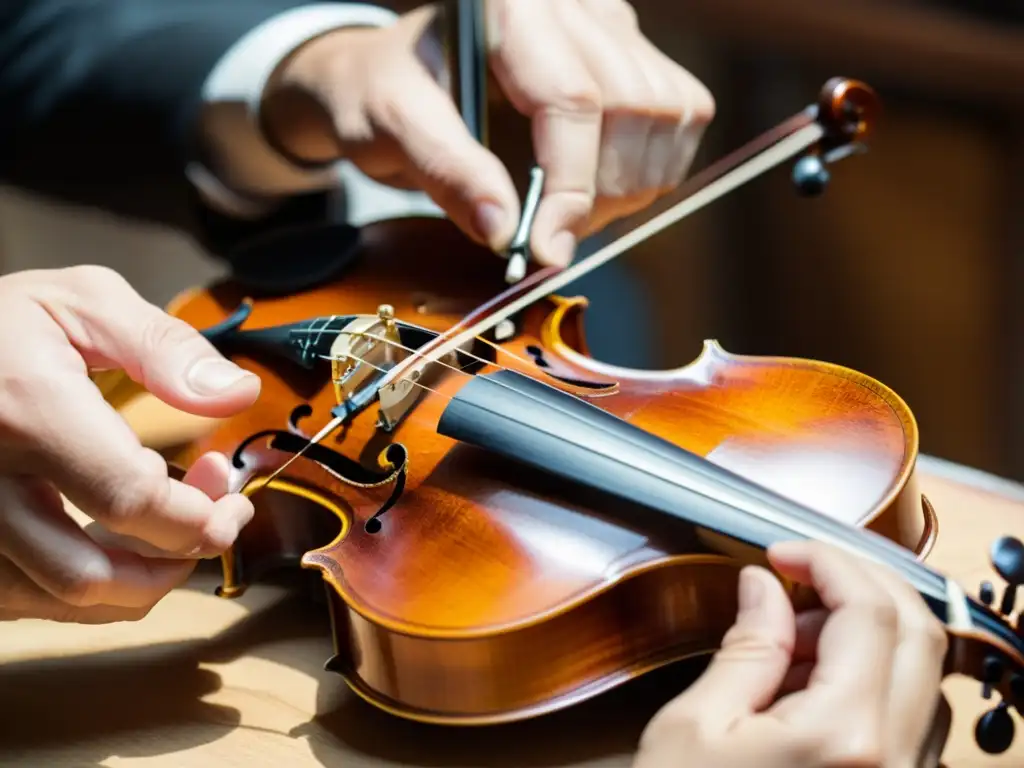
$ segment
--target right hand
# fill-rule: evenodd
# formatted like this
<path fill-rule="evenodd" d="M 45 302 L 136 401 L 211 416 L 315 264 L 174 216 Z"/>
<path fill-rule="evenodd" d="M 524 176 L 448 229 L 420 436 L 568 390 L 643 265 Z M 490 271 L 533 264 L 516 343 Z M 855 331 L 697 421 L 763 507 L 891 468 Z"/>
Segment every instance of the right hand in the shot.
<path fill-rule="evenodd" d="M 120 275 L 105 268 L 84 266 L 58 270 L 32 270 L 0 277 L 0 619 L 37 618 L 90 624 L 139 619 L 192 572 L 198 558 L 216 556 L 229 548 L 254 511 L 249 499 L 227 490 L 230 465 L 219 453 L 202 456 L 180 482 L 170 478 L 165 461 L 154 451 L 144 448 L 122 418 L 106 403 L 88 375 L 91 369 L 119 368 L 170 406 L 201 416 L 227 417 L 250 405 L 259 394 L 260 380 L 222 357 L 196 330 L 142 299 Z M 66 513 L 62 495 L 95 523 L 82 528 Z"/>
<path fill-rule="evenodd" d="M 912 767 L 937 764 L 948 731 L 949 709 L 939 690 L 947 644 L 946 632 L 915 590 L 891 571 L 818 542 L 794 542 L 777 545 L 768 552 L 773 567 L 786 578 L 815 589 L 825 607 L 796 616 L 781 583 L 767 570 L 750 567 L 741 572 L 739 616 L 707 670 L 691 687 L 664 707 L 646 727 L 633 768 L 833 768 L 853 766 Z"/>
<path fill-rule="evenodd" d="M 642 209 L 676 187 L 686 175 L 715 108 L 713 96 L 699 80 L 653 45 L 641 30 L 634 10 L 628 0 L 487 0 L 488 67 L 507 102 L 531 122 L 534 155 L 546 178 L 531 233 L 531 255 L 542 264 L 566 266 L 574 256 L 577 241 L 616 220 Z M 498 252 L 507 246 L 517 227 L 521 209 L 511 175 L 496 155 L 473 140 L 443 83 L 453 79 L 443 63 L 439 3 L 429 3 L 404 14 L 392 27 L 348 28 L 328 33 L 301 46 L 270 78 L 263 98 L 261 124 L 275 146 L 302 165 L 349 159 L 366 174 L 384 184 L 424 190 L 468 236 Z"/>

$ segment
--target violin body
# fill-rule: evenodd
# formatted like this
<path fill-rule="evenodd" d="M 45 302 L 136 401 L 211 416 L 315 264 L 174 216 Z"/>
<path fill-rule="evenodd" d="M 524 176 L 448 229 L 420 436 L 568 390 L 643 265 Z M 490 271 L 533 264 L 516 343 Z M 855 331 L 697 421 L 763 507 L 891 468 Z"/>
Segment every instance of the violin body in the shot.
<path fill-rule="evenodd" d="M 390 432 L 379 428 L 379 404 L 369 404 L 312 452 L 280 469 L 294 456 L 287 434 L 304 443 L 330 420 L 338 395 L 324 364 L 305 368 L 277 356 L 224 346 L 225 355 L 262 378 L 263 389 L 255 405 L 170 458 L 183 468 L 209 450 L 233 457 L 238 486 L 250 493 L 257 512 L 225 559 L 224 596 L 233 596 L 274 568 L 299 566 L 319 572 L 326 586 L 336 652 L 328 666 L 373 705 L 407 718 L 440 723 L 482 724 L 521 719 L 571 705 L 673 661 L 714 651 L 735 617 L 738 568 L 757 554 L 726 546 L 702 529 L 652 525 L 624 498 L 583 489 L 438 433 L 437 420 L 470 375 L 452 369 L 437 374 L 410 415 Z M 505 367 L 567 391 L 641 429 L 851 526 L 871 529 L 924 558 L 936 533 L 935 516 L 914 481 L 919 436 L 912 413 L 897 395 L 875 380 L 840 366 L 808 360 L 733 355 L 710 341 L 691 363 L 673 371 L 648 372 L 610 366 L 589 357 L 584 332 L 585 298 L 553 295 L 521 312 L 509 337 L 475 345 L 476 374 Z M 397 318 L 441 334 L 503 289 L 504 262 L 469 242 L 445 219 L 408 219 L 365 227 L 356 257 L 340 280 L 321 288 L 285 297 L 255 297 L 245 327 L 261 329 L 332 315 L 374 316 L 381 305 L 391 305 Z M 180 296 L 168 310 L 200 330 L 227 322 L 248 296 L 241 286 L 228 282 Z M 396 494 L 393 445 L 406 450 L 407 467 Z"/>

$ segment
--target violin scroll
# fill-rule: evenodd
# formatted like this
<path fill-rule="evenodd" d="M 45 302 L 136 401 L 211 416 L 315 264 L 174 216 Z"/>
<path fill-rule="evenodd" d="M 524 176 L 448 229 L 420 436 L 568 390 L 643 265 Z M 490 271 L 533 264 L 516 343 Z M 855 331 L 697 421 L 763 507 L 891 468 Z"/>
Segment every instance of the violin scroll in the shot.
<path fill-rule="evenodd" d="M 872 132 L 881 110 L 881 103 L 875 91 L 869 86 L 857 80 L 836 77 L 828 80 L 822 88 L 818 101 L 818 120 L 826 129 L 829 142 L 835 144 L 864 143 Z"/>
<path fill-rule="evenodd" d="M 1015 735 L 1015 725 L 1009 710 L 1011 706 L 1024 715 L 1024 670 L 1017 670 L 1009 675 L 1009 696 L 979 717 L 975 727 L 975 740 L 981 750 L 989 754 L 999 754 L 1006 751 L 1012 745 Z M 1007 584 L 994 612 L 1008 623 L 1015 606 L 1018 587 L 1024 582 L 1024 543 L 1015 538 L 1004 536 L 992 544 L 990 558 L 993 567 Z M 987 700 L 991 698 L 994 686 L 998 686 L 1003 682 L 1006 666 L 1001 654 L 987 652 L 982 663 L 982 696 Z M 980 584 L 979 595 L 980 602 L 990 609 L 995 603 L 995 588 L 991 582 L 985 581 Z M 1016 635 L 1024 636 L 1024 625 L 1019 617 L 1016 626 Z"/>
<path fill-rule="evenodd" d="M 795 163 L 791 178 L 799 194 L 808 197 L 817 196 L 825 192 L 831 177 L 827 166 L 855 152 L 863 151 L 865 142 L 872 132 L 881 109 L 881 103 L 873 89 L 859 81 L 836 77 L 827 81 L 821 90 L 816 108 L 818 122 L 824 131 L 824 135 L 819 145 L 813 148 Z"/>

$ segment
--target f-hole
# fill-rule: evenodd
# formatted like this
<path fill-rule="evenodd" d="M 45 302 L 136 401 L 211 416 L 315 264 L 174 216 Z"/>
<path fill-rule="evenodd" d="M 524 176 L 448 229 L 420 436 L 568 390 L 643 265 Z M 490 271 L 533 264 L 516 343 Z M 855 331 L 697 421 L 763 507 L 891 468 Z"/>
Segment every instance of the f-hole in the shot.
<path fill-rule="evenodd" d="M 525 350 L 537 367 L 553 378 L 575 387 L 589 389 L 597 391 L 614 389 L 615 384 L 610 382 L 589 381 L 566 375 L 564 366 L 560 371 L 558 366 L 552 364 L 546 359 L 544 351 L 538 345 L 528 345 Z"/>
<path fill-rule="evenodd" d="M 550 369 L 550 365 L 544 357 L 543 351 L 535 345 L 530 345 L 526 347 L 527 354 L 529 354 L 537 366 L 543 369 Z"/>

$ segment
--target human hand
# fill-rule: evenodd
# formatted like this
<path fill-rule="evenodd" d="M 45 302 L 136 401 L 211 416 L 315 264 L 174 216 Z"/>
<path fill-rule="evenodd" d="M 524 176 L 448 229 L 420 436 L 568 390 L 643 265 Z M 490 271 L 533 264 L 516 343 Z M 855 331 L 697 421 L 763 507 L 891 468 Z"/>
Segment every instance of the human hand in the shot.
<path fill-rule="evenodd" d="M 947 640 L 942 626 L 915 591 L 890 570 L 816 542 L 780 543 L 768 551 L 771 564 L 781 575 L 816 590 L 825 608 L 796 615 L 779 581 L 765 569 L 750 567 L 741 572 L 739 615 L 704 675 L 652 719 L 642 737 L 634 768 L 813 768 L 863 766 L 898 768 L 936 764 L 948 731 L 948 708 L 941 696 L 940 685 Z M 947 718 L 935 729 L 937 712 Z M 942 741 L 935 750 L 935 736 Z"/>
<path fill-rule="evenodd" d="M 632 7 L 624 0 L 488 0 L 487 23 L 491 70 L 509 102 L 531 120 L 536 161 L 545 170 L 545 185 L 533 227 L 531 250 L 539 262 L 564 266 L 571 260 L 577 240 L 648 204 L 683 180 L 715 108 L 712 96 L 699 81 L 653 46 L 640 30 Z M 424 6 L 405 15 L 391 28 L 338 30 L 305 45 L 282 66 L 266 87 L 262 122 L 275 146 L 302 162 L 326 162 L 345 156 L 371 177 L 393 186 L 421 188 L 472 238 L 500 252 L 511 242 L 521 207 L 511 177 L 499 159 L 472 138 L 445 87 L 437 31 L 437 5 Z"/>
<path fill-rule="evenodd" d="M 121 417 L 105 402 L 88 375 L 90 369 L 123 368 L 130 377 L 175 408 L 198 415 L 224 418 L 251 404 L 259 393 L 260 380 L 221 357 L 195 330 L 143 300 L 118 273 L 99 267 L 74 267 L 69 269 L 24 271 L 0 278 L 0 619 L 36 618 L 85 623 L 141 619 L 161 598 L 187 578 L 199 558 L 217 555 L 227 549 L 254 512 L 250 500 L 239 494 L 227 494 L 229 460 L 213 453 L 202 457 L 180 482 L 169 477 L 166 462 L 155 452 L 144 448 Z M 61 493 L 94 522 L 83 530 L 65 511 Z"/>

